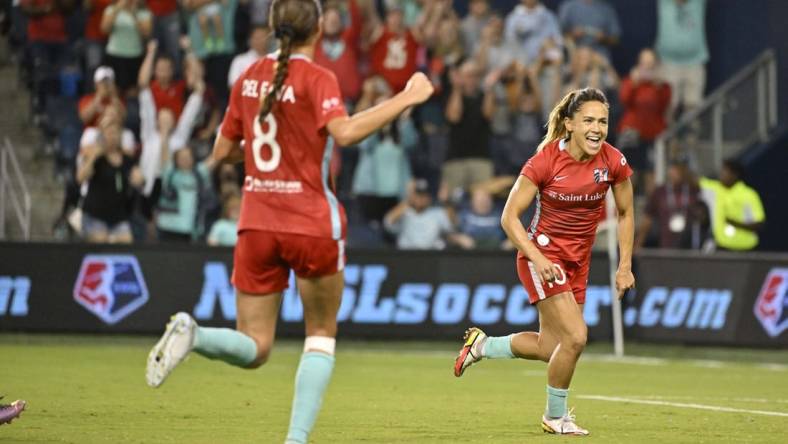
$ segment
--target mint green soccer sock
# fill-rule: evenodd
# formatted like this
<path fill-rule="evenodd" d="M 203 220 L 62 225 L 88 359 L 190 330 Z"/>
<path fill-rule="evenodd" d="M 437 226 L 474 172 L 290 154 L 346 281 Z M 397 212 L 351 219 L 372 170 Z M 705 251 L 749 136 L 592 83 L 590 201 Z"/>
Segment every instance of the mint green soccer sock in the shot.
<path fill-rule="evenodd" d="M 567 403 L 568 389 L 564 389 L 554 388 L 548 385 L 547 386 L 547 403 L 545 415 L 549 418 L 559 418 L 565 416 L 567 412 Z"/>
<path fill-rule="evenodd" d="M 286 443 L 306 443 L 309 434 L 313 427 L 321 406 L 323 395 L 331 378 L 335 360 L 334 356 L 319 352 L 305 352 L 302 356 L 296 375 L 295 388 L 290 425 Z"/>
<path fill-rule="evenodd" d="M 193 350 L 199 354 L 210 359 L 218 359 L 235 366 L 242 367 L 246 367 L 256 359 L 257 353 L 257 346 L 254 340 L 245 334 L 235 330 L 223 328 L 197 327 L 196 335 Z"/>
<path fill-rule="evenodd" d="M 483 345 L 481 353 L 483 357 L 490 359 L 510 359 L 515 357 L 511 350 L 511 342 L 513 334 L 508 336 L 498 337 L 488 337 Z"/>

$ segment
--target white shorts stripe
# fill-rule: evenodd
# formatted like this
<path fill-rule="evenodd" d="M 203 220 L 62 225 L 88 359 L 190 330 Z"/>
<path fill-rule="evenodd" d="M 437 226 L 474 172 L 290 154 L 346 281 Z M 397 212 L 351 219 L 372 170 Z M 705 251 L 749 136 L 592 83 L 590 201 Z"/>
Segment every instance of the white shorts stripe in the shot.
<path fill-rule="evenodd" d="M 528 265 L 538 296 L 540 300 L 544 300 L 546 297 L 544 290 L 542 286 L 542 282 L 540 277 L 536 271 L 534 264 L 530 261 L 528 261 Z"/>
<path fill-rule="evenodd" d="M 337 241 L 338 249 L 338 254 L 337 271 L 341 271 L 344 269 L 345 263 L 345 241 L 343 240 L 339 240 Z"/>

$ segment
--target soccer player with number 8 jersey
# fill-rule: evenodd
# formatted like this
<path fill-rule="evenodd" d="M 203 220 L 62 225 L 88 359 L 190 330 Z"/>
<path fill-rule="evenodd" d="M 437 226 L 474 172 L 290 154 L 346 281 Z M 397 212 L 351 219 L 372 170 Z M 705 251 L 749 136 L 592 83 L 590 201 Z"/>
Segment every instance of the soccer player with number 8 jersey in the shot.
<path fill-rule="evenodd" d="M 423 74 L 415 73 L 401 92 L 379 105 L 350 117 L 346 113 L 335 74 L 312 62 L 315 42 L 319 39 L 322 27 L 320 3 L 316 0 L 274 0 L 270 8 L 270 25 L 280 43 L 280 50 L 251 65 L 234 84 L 228 108 L 212 154 L 216 161 L 245 162 L 245 177 L 232 280 L 236 289 L 237 330 L 201 327 L 186 313 L 176 313 L 149 355 L 146 376 L 149 385 L 157 388 L 190 351 L 243 368 L 257 368 L 265 362 L 271 350 L 283 291 L 288 285 L 289 272 L 293 270 L 303 306 L 306 336 L 302 358 L 296 374 L 295 391 L 287 443 L 305 443 L 314 424 L 333 369 L 338 310 L 343 290 L 344 244 L 346 225 L 344 211 L 334 194 L 329 168 L 333 144 L 352 145 L 392 121 L 407 108 L 422 103 L 432 95 L 433 87 Z"/>
<path fill-rule="evenodd" d="M 631 266 L 634 227 L 633 192 L 630 178 L 632 171 L 622 153 L 605 141 L 608 129 L 608 102 L 603 93 L 597 89 L 588 88 L 568 93 L 550 114 L 547 134 L 534 155 L 524 166 L 510 193 L 502 215 L 502 226 L 518 250 L 516 263 L 518 275 L 539 314 L 540 332 L 519 332 L 503 337 L 489 337 L 480 329 L 473 327 L 466 331 L 464 342 L 454 366 L 455 376 L 461 376 L 468 367 L 484 358 L 523 358 L 547 362 L 547 404 L 541 425 L 545 432 L 558 434 L 587 435 L 588 431 L 578 426 L 567 406 L 568 389 L 579 357 L 586 343 L 587 329 L 582 313 L 589 271 L 591 250 L 598 224 L 605 216 L 605 199 L 608 189 L 612 189 L 618 214 L 620 260 L 615 282 L 619 300 L 634 283 Z M 536 212 L 527 230 L 520 221 L 520 215 L 536 200 Z"/>

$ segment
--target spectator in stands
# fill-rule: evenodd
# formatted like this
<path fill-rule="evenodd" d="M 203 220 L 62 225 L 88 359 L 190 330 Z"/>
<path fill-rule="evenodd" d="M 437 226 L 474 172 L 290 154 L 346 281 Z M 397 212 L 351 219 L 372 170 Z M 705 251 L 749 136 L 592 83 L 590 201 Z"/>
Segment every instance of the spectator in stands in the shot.
<path fill-rule="evenodd" d="M 206 49 L 211 53 L 215 50 L 220 51 L 224 48 L 225 43 L 224 38 L 224 32 L 221 12 L 223 5 L 223 0 L 214 0 L 205 3 L 196 10 L 197 19 Z"/>
<path fill-rule="evenodd" d="M 394 207 L 405 197 L 406 187 L 411 179 L 411 171 L 407 153 L 414 148 L 418 141 L 418 134 L 408 112 L 405 112 L 394 122 L 359 143 L 360 156 L 354 174 L 352 189 L 358 200 L 365 222 L 374 227 L 380 227 L 386 213 Z M 378 95 L 374 103 L 380 103 L 390 97 L 389 95 Z M 371 93 L 368 87 L 364 95 Z"/>
<path fill-rule="evenodd" d="M 104 11 L 107 7 L 113 3 L 113 0 L 84 0 L 83 7 L 87 15 L 84 33 L 85 41 L 84 58 L 85 68 L 85 78 L 88 79 L 92 78 L 96 69 L 100 66 L 104 56 L 104 49 L 107 43 L 107 36 L 101 29 L 101 23 Z M 86 85 L 86 88 L 92 91 L 93 85 Z"/>
<path fill-rule="evenodd" d="M 205 216 L 211 209 L 214 192 L 211 186 L 211 171 L 215 165 L 211 157 L 197 164 L 189 147 L 183 147 L 174 152 L 165 166 L 161 176 L 161 194 L 159 200 L 156 222 L 160 241 L 167 242 L 183 242 L 188 243 L 198 239 L 202 236 L 205 229 Z"/>
<path fill-rule="evenodd" d="M 407 81 L 417 68 L 417 57 L 420 45 L 416 34 L 407 28 L 403 20 L 403 8 L 396 3 L 391 3 L 388 8 L 385 19 L 385 23 L 381 22 L 380 18 L 373 14 L 371 18 L 371 34 L 368 44 L 371 73 L 380 76 L 385 79 L 394 93 L 401 91 L 405 86 Z M 414 31 L 419 29 L 414 27 Z"/>
<path fill-rule="evenodd" d="M 116 75 L 116 84 L 122 96 L 128 95 L 136 85 L 136 79 L 145 51 L 145 41 L 150 37 L 152 30 L 152 17 L 150 12 L 141 4 L 141 0 L 117 0 L 114 4 L 108 6 L 104 11 L 101 23 L 101 31 L 109 35 L 106 51 L 106 64 L 113 68 Z"/>
<path fill-rule="evenodd" d="M 467 249 L 501 249 L 506 238 L 500 224 L 502 209 L 496 206 L 490 193 L 481 187 L 470 192 L 470 205 L 459 213 L 459 232 L 456 236 L 455 242 L 461 247 Z"/>
<path fill-rule="evenodd" d="M 101 132 L 96 144 L 89 148 L 77 172 L 77 184 L 87 184 L 87 190 L 82 205 L 82 232 L 85 239 L 89 242 L 132 243 L 132 236 L 130 222 L 130 204 L 134 194 L 134 189 L 142 186 L 143 178 L 132 157 L 124 153 L 121 148 L 121 125 L 108 119 L 104 119 L 100 128 Z"/>
<path fill-rule="evenodd" d="M 196 83 L 189 85 L 192 90 L 186 105 L 179 117 L 175 117 L 175 113 L 170 107 L 156 107 L 152 89 L 147 83 L 150 76 L 150 69 L 157 50 L 157 42 L 151 41 L 148 45 L 147 54 L 140 72 L 139 81 L 140 95 L 139 93 L 142 150 L 140 164 L 144 180 L 143 194 L 146 200 L 142 213 L 149 219 L 153 218 L 153 208 L 159 201 L 159 192 L 163 186 L 159 181 L 171 158 L 176 151 L 186 146 L 195 124 L 197 115 L 202 107 L 205 84 L 198 76 L 192 80 Z M 186 164 L 188 159 L 183 159 L 181 163 Z M 192 158 L 189 170 L 194 163 Z"/>
<path fill-rule="evenodd" d="M 709 207 L 712 229 L 717 248 L 723 250 L 741 251 L 752 250 L 758 245 L 758 236 L 757 232 L 763 225 L 765 221 L 765 213 L 758 192 L 745 184 L 742 179 L 744 172 L 742 164 L 734 159 L 726 159 L 721 170 L 719 180 L 701 177 L 699 183 L 704 201 Z"/>
<path fill-rule="evenodd" d="M 537 0 L 521 0 L 520 4 L 515 7 L 506 18 L 505 35 L 507 40 L 517 52 L 516 57 L 520 62 L 528 65 L 535 62 L 547 41 L 551 40 L 555 46 L 548 55 L 548 60 L 560 60 L 562 56 L 561 52 L 562 38 L 556 15 Z"/>
<path fill-rule="evenodd" d="M 675 156 L 671 161 L 667 174 L 667 183 L 655 189 L 649 197 L 646 209 L 640 220 L 635 239 L 635 248 L 639 249 L 645 246 L 652 246 L 675 249 L 680 247 L 681 238 L 688 225 L 692 222 L 693 209 L 699 198 L 699 190 L 692 177 L 687 165 L 688 159 L 684 156 Z M 655 232 L 657 238 L 649 242 L 649 237 Z"/>
<path fill-rule="evenodd" d="M 520 4 L 516 6 L 506 18 L 505 31 L 505 36 L 511 47 L 516 48 L 515 59 L 527 66 L 537 64 L 541 67 L 539 74 L 542 109 L 542 115 L 547 116 L 560 96 L 560 71 L 563 58 L 563 42 L 558 21 L 554 13 L 549 10 L 537 0 L 521 0 Z"/>
<path fill-rule="evenodd" d="M 268 26 L 269 22 L 268 16 L 270 8 L 271 0 L 249 0 L 250 25 L 253 27 L 262 26 Z"/>
<path fill-rule="evenodd" d="M 445 115 L 449 125 L 449 148 L 442 174 L 442 197 L 449 196 L 445 193 L 455 193 L 457 189 L 466 190 L 475 183 L 490 179 L 493 175 L 493 165 L 489 151 L 490 127 L 490 120 L 495 111 L 495 102 L 492 87 L 497 79 L 489 77 L 482 90 L 480 83 L 481 70 L 475 62 L 468 61 L 451 73 L 451 90 L 445 110 Z"/>
<path fill-rule="evenodd" d="M 469 5 L 469 11 L 467 16 L 462 20 L 461 27 L 463 45 L 468 54 L 475 54 L 481 38 L 483 30 L 493 16 L 490 9 L 489 0 L 470 0 Z"/>
<path fill-rule="evenodd" d="M 509 88 L 508 96 L 513 115 L 513 126 L 514 130 L 512 136 L 513 141 L 512 150 L 509 154 L 507 170 L 501 171 L 505 175 L 519 175 L 520 170 L 529 158 L 533 155 L 543 136 L 543 118 L 541 112 L 541 94 L 538 76 L 539 66 L 526 67 L 520 64 L 515 64 L 514 79 Z"/>
<path fill-rule="evenodd" d="M 122 127 L 121 138 L 121 148 L 124 153 L 133 157 L 137 155 L 137 146 L 134 134 L 129 128 L 123 128 L 123 122 L 125 121 L 126 111 L 120 102 L 108 106 L 104 109 L 98 122 L 103 122 L 104 127 L 108 124 L 119 125 Z M 79 143 L 80 151 L 80 155 L 84 155 L 87 149 L 96 144 L 101 134 L 101 131 L 98 125 L 84 127 Z"/>
<path fill-rule="evenodd" d="M 355 0 L 347 0 L 348 22 L 343 24 L 342 11 L 338 3 L 326 3 L 323 14 L 323 31 L 322 35 L 315 44 L 314 61 L 318 64 L 330 70 L 336 75 L 342 95 L 346 102 L 355 103 L 359 98 L 361 92 L 362 78 L 359 69 L 361 55 L 359 49 L 361 32 L 363 23 L 361 13 Z"/>
<path fill-rule="evenodd" d="M 443 249 L 446 245 L 446 241 L 455 231 L 448 214 L 444 208 L 437 206 L 432 206 L 432 198 L 427 180 L 417 178 L 409 187 L 406 199 L 401 202 L 387 213 L 384 219 L 384 225 L 386 229 L 397 235 L 397 247 L 401 249 Z"/>
<path fill-rule="evenodd" d="M 602 90 L 606 95 L 611 96 L 619 89 L 620 80 L 616 72 L 608 58 L 601 54 L 596 52 L 591 47 L 586 46 L 579 47 L 573 51 L 567 75 L 567 80 L 564 84 L 564 93 L 568 93 L 569 91 L 588 87 Z"/>
<path fill-rule="evenodd" d="M 706 78 L 705 64 L 709 57 L 706 40 L 705 25 L 706 0 L 658 0 L 658 15 L 656 49 L 661 58 L 664 77 L 672 88 L 671 114 L 675 115 L 677 108 L 687 110 L 699 105 L 704 93 Z"/>
<path fill-rule="evenodd" d="M 35 115 L 43 114 L 46 104 L 46 96 L 58 94 L 57 80 L 67 47 L 66 14 L 74 7 L 74 2 L 70 0 L 20 0 L 21 9 L 27 16 L 27 38 L 32 63 L 33 111 Z"/>
<path fill-rule="evenodd" d="M 194 119 L 191 135 L 188 144 L 199 160 L 208 156 L 212 150 L 218 128 L 221 122 L 222 111 L 221 104 L 217 93 L 210 85 L 205 84 L 205 72 L 203 63 L 190 51 L 190 46 L 183 44 L 186 56 L 184 67 L 185 82 L 188 88 L 193 90 L 196 84 L 204 84 L 203 98 L 202 103 Z"/>
<path fill-rule="evenodd" d="M 610 48 L 618 44 L 621 31 L 618 16 L 612 6 L 601 0 L 564 0 L 559 10 L 559 19 L 562 31 L 567 38 L 567 42 L 571 42 L 575 48 L 584 47 L 590 47 L 597 53 L 602 55 L 605 59 L 610 60 Z"/>
<path fill-rule="evenodd" d="M 223 109 L 229 95 L 227 83 L 229 69 L 235 52 L 235 17 L 238 6 L 239 0 L 223 0 L 221 11 L 224 44 L 221 48 L 216 46 L 210 48 L 207 44 L 207 36 L 203 34 L 199 24 L 198 12 L 201 7 L 217 0 L 184 0 L 182 4 L 188 15 L 188 35 L 193 52 L 205 64 L 205 79 L 207 84 L 211 86 L 219 98 Z"/>
<path fill-rule="evenodd" d="M 115 74 L 113 69 L 108 66 L 102 66 L 95 70 L 93 77 L 95 92 L 86 95 L 79 99 L 79 116 L 83 124 L 87 128 L 92 127 L 96 125 L 102 116 L 105 110 L 111 107 L 125 109 L 123 102 L 119 95 L 115 82 Z"/>
<path fill-rule="evenodd" d="M 714 236 L 712 232 L 708 206 L 701 200 L 697 200 L 691 208 L 690 213 L 689 222 L 681 236 L 679 248 L 686 249 L 698 250 L 704 253 L 709 253 L 715 250 Z"/>
<path fill-rule="evenodd" d="M 159 42 L 161 52 L 168 55 L 174 63 L 174 67 L 179 67 L 181 63 L 181 55 L 179 49 L 179 41 L 181 37 L 180 18 L 179 6 L 177 0 L 147 0 L 147 4 L 153 16 L 153 38 Z"/>
<path fill-rule="evenodd" d="M 618 128 L 618 147 L 623 150 L 631 166 L 635 171 L 635 178 L 640 184 L 635 189 L 644 191 L 647 196 L 653 191 L 652 156 L 654 139 L 666 129 L 666 116 L 670 103 L 671 92 L 670 87 L 661 77 L 658 58 L 652 49 L 646 48 L 640 52 L 638 63 L 623 81 L 620 92 L 620 102 L 624 109 Z"/>
<path fill-rule="evenodd" d="M 237 241 L 237 225 L 240 213 L 241 197 L 237 194 L 229 194 L 223 201 L 223 217 L 215 222 L 211 227 L 207 240 L 208 245 L 215 246 L 234 246 Z"/>
<path fill-rule="evenodd" d="M 490 17 L 482 31 L 480 39 L 473 56 L 479 66 L 488 73 L 494 70 L 500 70 L 510 66 L 515 60 L 516 47 L 504 38 L 503 20 L 496 14 Z"/>
<path fill-rule="evenodd" d="M 173 59 L 166 54 L 158 53 L 158 41 L 152 40 L 147 44 L 146 57 L 138 72 L 137 82 L 140 89 L 149 88 L 151 92 L 157 110 L 166 108 L 172 111 L 177 120 L 183 110 L 186 90 L 186 84 L 184 80 L 175 78 L 175 68 Z M 189 51 L 188 41 L 184 39 L 185 51 Z M 153 78 L 151 81 L 151 71 L 153 71 Z M 187 64 L 191 60 L 187 59 Z"/>
<path fill-rule="evenodd" d="M 255 25 L 252 29 L 248 40 L 249 46 L 249 50 L 244 53 L 236 55 L 232 61 L 228 75 L 228 86 L 230 89 L 240 75 L 250 66 L 255 62 L 263 57 L 267 54 L 269 47 L 269 43 L 270 29 L 265 25 Z"/>

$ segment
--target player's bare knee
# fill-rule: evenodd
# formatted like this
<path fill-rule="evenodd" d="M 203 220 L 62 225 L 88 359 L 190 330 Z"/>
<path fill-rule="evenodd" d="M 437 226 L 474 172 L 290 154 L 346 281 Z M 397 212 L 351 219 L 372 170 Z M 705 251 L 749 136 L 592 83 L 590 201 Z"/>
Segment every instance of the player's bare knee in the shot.
<path fill-rule="evenodd" d="M 257 338 L 252 337 L 256 344 L 257 348 L 257 352 L 255 360 L 249 364 L 244 367 L 250 369 L 255 369 L 260 367 L 266 363 L 270 356 L 272 349 L 273 345 L 272 341 L 265 340 L 261 340 Z"/>
<path fill-rule="evenodd" d="M 587 329 L 583 328 L 573 332 L 568 335 L 562 342 L 561 346 L 569 350 L 575 354 L 579 355 L 584 349 L 587 342 Z"/>

